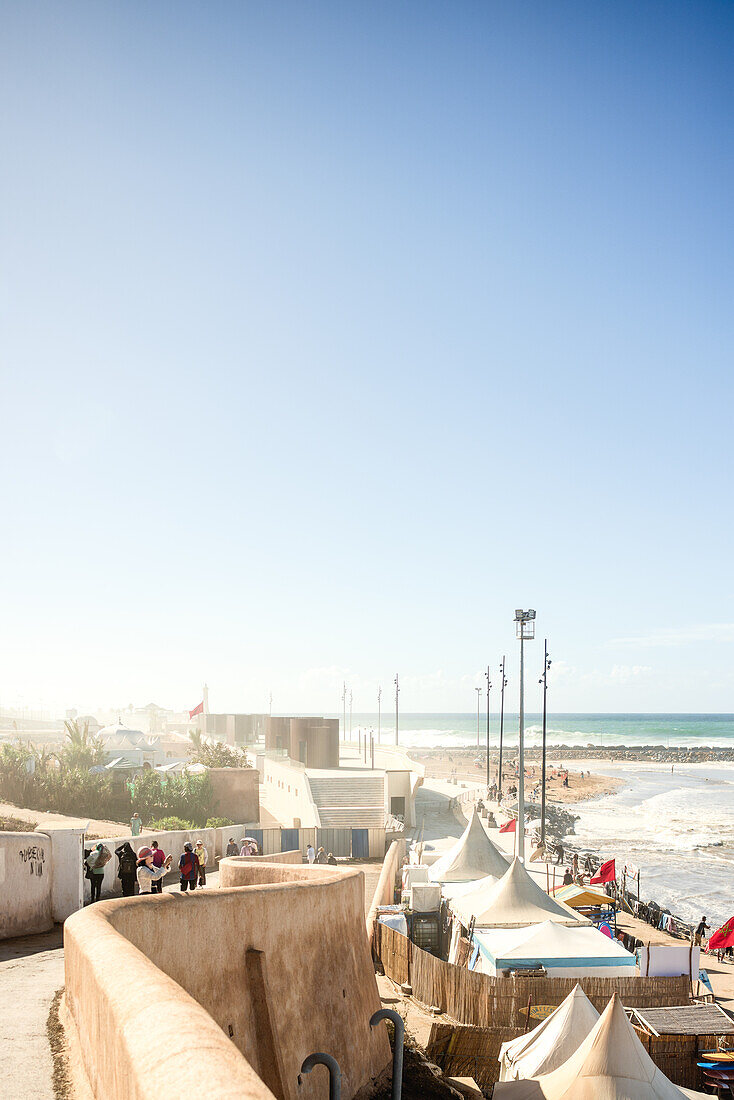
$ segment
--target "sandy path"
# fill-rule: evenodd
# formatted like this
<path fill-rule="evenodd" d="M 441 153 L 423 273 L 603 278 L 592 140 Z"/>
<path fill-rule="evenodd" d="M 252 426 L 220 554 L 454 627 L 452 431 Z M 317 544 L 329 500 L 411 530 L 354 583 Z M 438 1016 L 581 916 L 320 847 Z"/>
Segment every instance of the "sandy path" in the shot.
<path fill-rule="evenodd" d="M 115 836 L 130 836 L 129 824 L 93 819 L 70 817 L 64 815 L 43 811 L 27 809 L 13 805 L 9 803 L 0 802 L 0 816 L 14 817 L 40 825 L 47 823 L 74 825 L 78 826 L 80 821 L 85 823 L 89 820 L 88 836 L 104 838 Z"/>

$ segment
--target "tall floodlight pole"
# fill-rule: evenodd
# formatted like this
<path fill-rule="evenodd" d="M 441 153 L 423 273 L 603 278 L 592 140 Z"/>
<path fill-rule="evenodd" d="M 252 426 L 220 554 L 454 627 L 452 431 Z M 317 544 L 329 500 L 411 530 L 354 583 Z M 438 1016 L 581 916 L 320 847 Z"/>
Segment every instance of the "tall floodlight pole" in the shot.
<path fill-rule="evenodd" d="M 492 690 L 492 682 L 490 679 L 490 666 L 488 663 L 484 674 L 486 677 L 486 795 L 488 800 L 490 795 L 490 693 Z"/>
<path fill-rule="evenodd" d="M 551 664 L 548 654 L 547 639 L 544 641 L 544 668 L 542 677 L 539 681 L 543 686 L 542 744 L 541 826 L 540 846 L 544 849 L 546 833 L 546 737 L 547 715 L 547 673 L 550 668 Z"/>
<path fill-rule="evenodd" d="M 378 703 L 378 737 L 377 735 L 378 745 L 381 741 L 381 697 L 382 691 L 381 687 L 378 687 L 377 699 Z"/>
<path fill-rule="evenodd" d="M 504 707 L 504 702 L 505 688 L 508 682 L 505 675 L 505 656 L 503 655 L 502 661 L 500 666 L 501 682 L 501 705 L 500 724 L 499 747 L 498 778 L 498 791 L 497 798 L 499 806 L 502 796 L 502 767 L 503 745 Z"/>
<path fill-rule="evenodd" d="M 399 676 L 397 673 L 394 681 L 395 685 L 395 744 L 398 745 L 399 739 Z"/>
<path fill-rule="evenodd" d="M 270 692 L 269 697 L 269 716 L 272 716 L 272 703 L 273 699 L 272 692 Z"/>
<path fill-rule="evenodd" d="M 344 681 L 343 686 L 342 700 L 343 704 L 343 739 L 346 743 L 346 701 L 347 695 L 346 688 L 346 684 Z"/>
<path fill-rule="evenodd" d="M 350 689 L 349 698 L 349 739 L 351 744 L 352 738 L 352 713 L 353 693 Z"/>
<path fill-rule="evenodd" d="M 480 749 L 480 713 L 482 690 L 481 686 L 475 688 L 477 695 L 477 748 Z"/>
<path fill-rule="evenodd" d="M 535 619 L 535 611 L 531 609 L 524 611 L 520 609 L 515 611 L 516 635 L 520 641 L 520 685 L 519 708 L 519 767 L 518 790 L 518 815 L 516 831 L 517 839 L 517 857 L 524 863 L 524 841 L 525 811 L 524 788 L 524 641 L 534 639 Z"/>

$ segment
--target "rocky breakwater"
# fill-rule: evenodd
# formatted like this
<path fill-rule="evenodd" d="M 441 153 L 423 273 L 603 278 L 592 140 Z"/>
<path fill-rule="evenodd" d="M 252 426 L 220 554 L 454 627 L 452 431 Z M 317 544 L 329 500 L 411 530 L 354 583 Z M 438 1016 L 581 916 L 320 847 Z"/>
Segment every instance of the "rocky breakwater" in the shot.
<path fill-rule="evenodd" d="M 659 745 L 648 745 L 633 747 L 622 745 L 594 745 L 590 743 L 585 746 L 571 746 L 563 743 L 550 745 L 547 749 L 548 759 L 556 766 L 565 760 L 595 759 L 601 760 L 640 761 L 674 763 L 734 762 L 734 747 L 729 748 L 708 746 L 686 747 L 667 747 Z M 539 760 L 541 756 L 540 748 L 525 749 L 525 760 Z"/>

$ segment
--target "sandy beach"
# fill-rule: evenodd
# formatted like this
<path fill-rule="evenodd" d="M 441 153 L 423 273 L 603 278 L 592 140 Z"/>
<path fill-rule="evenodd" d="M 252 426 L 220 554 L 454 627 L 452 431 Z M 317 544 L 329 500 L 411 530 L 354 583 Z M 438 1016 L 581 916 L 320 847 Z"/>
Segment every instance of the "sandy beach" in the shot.
<path fill-rule="evenodd" d="M 612 794 L 625 784 L 622 778 L 592 773 L 584 766 L 569 760 L 562 760 L 553 753 L 552 766 L 550 760 L 547 766 L 547 800 L 557 803 L 571 804 Z M 475 766 L 473 762 L 478 755 L 475 749 L 460 748 L 451 750 L 441 749 L 422 750 L 411 749 L 408 756 L 425 766 L 426 777 L 447 780 L 455 778 L 459 784 L 483 785 L 485 781 L 485 765 Z M 539 762 L 526 763 L 526 795 L 530 799 L 533 789 L 540 783 L 541 769 Z M 513 755 L 508 761 L 503 760 L 503 787 L 508 788 L 516 782 L 516 774 L 513 765 Z M 490 773 L 493 783 L 497 775 L 497 754 L 490 754 Z M 561 764 L 568 768 L 568 787 L 563 786 L 562 778 L 557 774 Z"/>

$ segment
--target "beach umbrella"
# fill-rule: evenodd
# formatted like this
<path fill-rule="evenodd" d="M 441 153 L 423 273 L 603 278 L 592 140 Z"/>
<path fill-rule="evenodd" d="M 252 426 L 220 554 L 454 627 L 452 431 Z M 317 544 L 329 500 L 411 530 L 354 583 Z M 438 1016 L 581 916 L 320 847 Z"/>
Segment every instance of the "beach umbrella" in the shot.
<path fill-rule="evenodd" d="M 734 945 L 734 917 L 732 917 L 711 936 L 708 942 L 708 950 L 720 950 Z"/>

